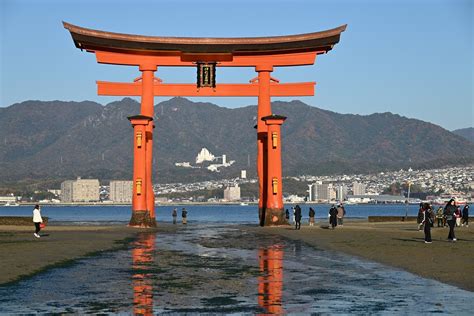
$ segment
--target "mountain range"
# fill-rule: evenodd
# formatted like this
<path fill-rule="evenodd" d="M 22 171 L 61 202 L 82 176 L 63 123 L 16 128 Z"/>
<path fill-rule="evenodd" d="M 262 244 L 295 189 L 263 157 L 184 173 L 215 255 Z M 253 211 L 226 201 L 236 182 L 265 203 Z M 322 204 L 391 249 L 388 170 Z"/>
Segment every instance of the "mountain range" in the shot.
<path fill-rule="evenodd" d="M 130 179 L 132 175 L 132 129 L 127 117 L 139 114 L 140 106 L 138 102 L 128 97 L 104 106 L 95 102 L 27 101 L 0 109 L 0 186 L 22 185 L 57 186 L 62 181 L 80 176 L 84 178 L 94 177 L 104 181 L 112 179 Z M 389 113 L 379 113 L 368 115 L 341 114 L 317 108 L 296 100 L 289 102 L 272 102 L 272 109 L 275 114 L 288 116 L 282 128 L 282 155 L 284 175 L 347 173 L 363 173 L 408 168 L 430 168 L 454 165 L 472 164 L 474 160 L 474 143 L 434 124 Z M 155 105 L 154 168 L 154 178 L 157 183 L 188 182 L 226 177 L 237 177 L 242 169 L 246 169 L 250 176 L 255 176 L 256 144 L 256 106 L 248 106 L 232 109 L 220 107 L 211 103 L 197 103 L 184 98 L 173 98 Z M 217 157 L 226 153 L 228 160 L 236 160 L 235 164 L 217 174 L 204 169 L 190 169 L 175 167 L 175 162 L 187 161 L 193 163 L 198 152 L 205 147 Z"/>
<path fill-rule="evenodd" d="M 462 137 L 468 140 L 472 143 L 474 143 L 474 128 L 472 127 L 468 127 L 470 128 L 457 129 L 451 132 Z"/>

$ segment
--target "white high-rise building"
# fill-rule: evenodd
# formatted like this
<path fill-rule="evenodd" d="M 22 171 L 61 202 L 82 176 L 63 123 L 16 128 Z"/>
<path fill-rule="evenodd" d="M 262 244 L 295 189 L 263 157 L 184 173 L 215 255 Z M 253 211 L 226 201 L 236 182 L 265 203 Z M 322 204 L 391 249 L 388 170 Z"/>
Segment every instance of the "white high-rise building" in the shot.
<path fill-rule="evenodd" d="M 340 185 L 336 187 L 336 199 L 342 202 L 346 199 L 347 193 L 347 187 L 344 185 Z"/>
<path fill-rule="evenodd" d="M 61 183 L 61 198 L 60 196 L 62 202 L 94 202 L 100 200 L 99 193 L 99 179 L 82 179 L 79 177 L 75 180 L 67 180 Z"/>
<path fill-rule="evenodd" d="M 324 183 L 320 184 L 316 184 L 312 187 L 315 192 L 315 200 L 331 201 L 336 199 L 336 193 L 335 188 L 334 188 L 332 183 Z"/>
<path fill-rule="evenodd" d="M 241 179 L 246 179 L 247 177 L 247 175 L 246 170 L 241 170 Z"/>
<path fill-rule="evenodd" d="M 131 203 L 132 199 L 133 181 L 128 181 L 112 180 L 114 181 L 110 181 L 110 184 L 109 199 L 114 202 L 119 203 Z"/>
<path fill-rule="evenodd" d="M 317 185 L 321 185 L 323 183 L 320 181 L 318 181 L 313 184 L 307 186 L 310 188 L 308 189 L 309 195 L 309 201 L 317 201 L 318 199 Z"/>
<path fill-rule="evenodd" d="M 240 188 L 237 183 L 236 185 L 235 183 L 234 187 L 229 187 L 224 190 L 224 200 L 229 201 L 238 201 L 241 199 Z"/>
<path fill-rule="evenodd" d="M 366 191 L 366 185 L 361 183 L 355 182 L 354 182 L 352 186 L 353 194 L 354 195 L 365 195 Z"/>

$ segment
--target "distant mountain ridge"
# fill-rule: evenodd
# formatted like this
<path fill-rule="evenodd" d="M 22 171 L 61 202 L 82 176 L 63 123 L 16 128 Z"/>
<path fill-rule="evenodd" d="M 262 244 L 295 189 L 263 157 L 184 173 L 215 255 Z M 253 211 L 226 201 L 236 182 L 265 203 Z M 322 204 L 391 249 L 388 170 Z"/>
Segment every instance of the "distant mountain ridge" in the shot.
<path fill-rule="evenodd" d="M 451 132 L 462 137 L 466 139 L 472 143 L 474 143 L 474 129 L 473 127 L 469 127 L 469 128 L 458 129 Z"/>
<path fill-rule="evenodd" d="M 117 179 L 130 179 L 132 174 L 132 129 L 126 117 L 139 114 L 139 103 L 132 99 L 125 98 L 103 106 L 95 102 L 29 101 L 15 104 L 0 111 L 0 184 L 31 183 L 55 184 L 77 176 L 98 178 L 102 180 Z M 288 116 L 282 128 L 283 167 L 284 175 L 344 173 L 362 173 L 410 167 L 417 168 L 467 164 L 474 163 L 474 145 L 465 139 L 433 124 L 388 113 L 379 113 L 366 116 L 347 114 L 340 114 L 310 106 L 300 101 L 282 102 L 272 102 L 273 113 Z M 255 176 L 256 134 L 254 128 L 257 111 L 256 106 L 228 109 L 209 103 L 196 103 L 184 98 L 174 98 L 155 105 L 154 168 L 157 182 L 188 182 L 223 177 L 238 177 L 240 169 L 247 169 L 250 176 Z M 218 174 L 205 170 L 178 168 L 173 163 L 185 161 L 194 162 L 197 153 L 204 147 L 217 156 L 224 154 L 237 163 Z"/>

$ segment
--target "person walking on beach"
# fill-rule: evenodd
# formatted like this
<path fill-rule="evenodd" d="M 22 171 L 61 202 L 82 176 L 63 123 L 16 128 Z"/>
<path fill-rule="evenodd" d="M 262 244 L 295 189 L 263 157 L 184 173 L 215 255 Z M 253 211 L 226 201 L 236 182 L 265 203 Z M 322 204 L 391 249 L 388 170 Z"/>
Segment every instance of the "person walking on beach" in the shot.
<path fill-rule="evenodd" d="M 182 224 L 186 225 L 187 223 L 187 210 L 184 208 L 182 208 Z"/>
<path fill-rule="evenodd" d="M 39 233 L 41 229 L 40 225 L 44 222 L 43 221 L 41 215 L 40 207 L 39 205 L 35 205 L 33 212 L 33 220 L 35 227 L 35 231 L 34 235 L 36 238 L 40 238 L 41 237 Z"/>
<path fill-rule="evenodd" d="M 313 208 L 311 206 L 309 209 L 309 226 L 314 226 L 315 220 L 315 212 Z"/>
<path fill-rule="evenodd" d="M 334 204 L 333 204 L 330 209 L 329 212 L 329 222 L 331 226 L 332 230 L 333 229 L 337 226 L 337 210 Z"/>
<path fill-rule="evenodd" d="M 286 221 L 289 222 L 289 216 L 290 218 L 289 212 L 288 208 L 287 210 L 286 208 L 285 215 Z"/>
<path fill-rule="evenodd" d="M 461 225 L 461 219 L 462 215 L 461 210 L 459 206 L 457 206 L 457 207 L 454 214 L 456 223 L 456 227 L 460 227 Z"/>
<path fill-rule="evenodd" d="M 443 212 L 443 208 L 441 207 L 439 207 L 437 211 L 436 217 L 437 221 L 437 227 L 441 227 L 445 226 L 443 224 L 443 216 L 444 218 Z"/>
<path fill-rule="evenodd" d="M 449 228 L 448 240 L 454 241 L 458 240 L 455 237 L 454 229 L 455 223 L 455 216 L 454 214 L 456 210 L 455 199 L 450 199 L 452 200 L 449 200 L 444 209 L 444 214 L 446 218 Z"/>
<path fill-rule="evenodd" d="M 292 207 L 292 211 L 293 213 L 292 217 L 293 223 L 296 223 L 295 216 L 295 211 L 296 213 L 295 208 L 296 207 Z"/>
<path fill-rule="evenodd" d="M 430 217 L 431 215 L 431 227 L 434 227 L 435 218 L 435 216 L 436 218 L 435 213 L 431 204 L 429 203 L 428 202 Z"/>
<path fill-rule="evenodd" d="M 423 218 L 423 203 L 420 203 L 417 217 L 418 231 L 421 231 L 422 226 L 424 225 L 422 224 Z"/>
<path fill-rule="evenodd" d="M 295 212 L 295 229 L 299 230 L 301 227 L 301 219 L 302 215 L 300 206 L 298 205 L 296 205 L 294 210 Z"/>
<path fill-rule="evenodd" d="M 425 243 L 432 243 L 431 234 L 432 216 L 432 211 L 430 206 L 428 203 L 424 203 L 423 206 L 423 218 L 422 222 L 424 226 Z"/>
<path fill-rule="evenodd" d="M 337 224 L 341 226 L 342 228 L 343 224 L 343 219 L 346 213 L 344 206 L 342 204 L 338 204 L 337 209 Z"/>
<path fill-rule="evenodd" d="M 470 205 L 466 204 L 463 209 L 462 214 L 462 226 L 466 225 L 466 227 L 470 227 L 468 226 L 469 216 L 469 206 Z"/>
<path fill-rule="evenodd" d="M 175 207 L 172 212 L 173 224 L 176 224 L 177 222 L 177 210 Z"/>

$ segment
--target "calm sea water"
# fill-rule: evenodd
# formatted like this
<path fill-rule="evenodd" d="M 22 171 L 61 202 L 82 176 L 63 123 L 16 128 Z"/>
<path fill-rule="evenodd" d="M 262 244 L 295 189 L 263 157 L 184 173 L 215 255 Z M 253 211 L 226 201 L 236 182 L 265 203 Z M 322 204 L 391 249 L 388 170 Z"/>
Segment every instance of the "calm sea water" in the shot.
<path fill-rule="evenodd" d="M 178 205 L 174 206 L 157 206 L 156 211 L 157 220 L 161 222 L 172 222 L 171 212 L 175 206 L 178 210 L 178 218 L 180 218 L 180 212 L 183 206 L 188 210 L 188 222 L 209 223 L 258 223 L 258 215 L 257 206 L 253 205 L 244 206 L 238 205 L 192 205 L 182 206 Z M 128 222 L 131 216 L 131 206 L 50 206 L 46 205 L 42 207 L 42 215 L 49 217 L 51 222 L 59 223 L 64 222 L 110 224 Z M 389 216 L 404 216 L 407 209 L 405 205 L 346 205 L 347 218 L 366 218 L 370 216 L 384 215 Z M 32 206 L 20 206 L 18 207 L 0 207 L 0 216 L 32 216 Z M 303 219 L 307 219 L 310 206 L 314 208 L 316 212 L 316 219 L 326 219 L 330 205 L 312 204 L 302 205 L 303 215 Z M 418 209 L 418 205 L 409 205 L 408 212 L 408 216 L 416 216 Z M 292 205 L 285 205 L 285 208 L 291 209 Z"/>

